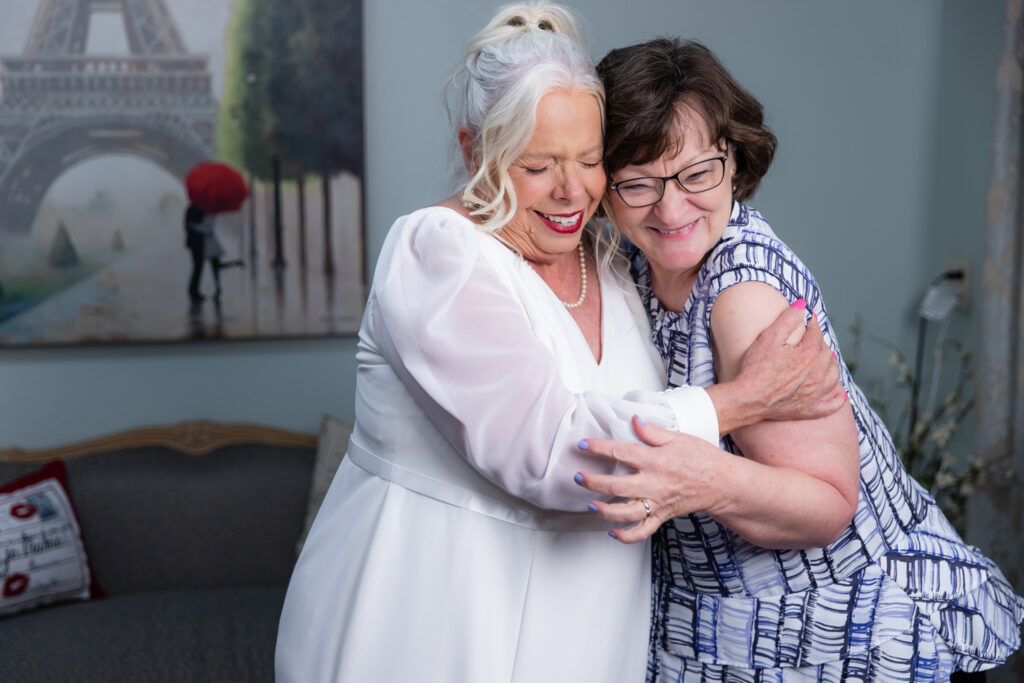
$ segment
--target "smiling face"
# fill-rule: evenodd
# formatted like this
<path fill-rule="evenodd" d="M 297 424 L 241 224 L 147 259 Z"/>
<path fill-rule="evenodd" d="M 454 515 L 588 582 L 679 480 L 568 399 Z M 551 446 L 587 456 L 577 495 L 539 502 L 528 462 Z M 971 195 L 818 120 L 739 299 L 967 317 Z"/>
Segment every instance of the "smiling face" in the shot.
<path fill-rule="evenodd" d="M 595 96 L 588 92 L 555 90 L 544 95 L 537 108 L 534 132 L 524 152 L 509 168 L 517 199 L 517 210 L 511 221 L 501 229 L 500 236 L 519 249 L 528 260 L 546 264 L 556 262 L 567 254 L 572 256 L 582 235 L 582 228 L 596 211 L 605 189 L 606 179 L 602 164 L 603 143 L 600 106 Z"/>
<path fill-rule="evenodd" d="M 732 209 L 731 179 L 735 166 L 731 158 L 725 162 L 725 178 L 717 187 L 698 193 L 685 192 L 675 180 L 666 181 L 663 198 L 653 205 L 637 208 L 627 206 L 615 192 L 609 192 L 609 209 L 614 223 L 630 241 L 643 251 L 649 261 L 654 291 L 662 304 L 673 310 L 681 310 L 705 258 L 721 237 L 728 223 Z M 612 183 L 642 177 L 667 177 L 702 161 L 724 156 L 727 152 L 724 141 L 712 141 L 704 120 L 687 108 L 679 108 L 676 125 L 681 128 L 683 144 L 650 163 L 626 166 L 612 174 Z"/>

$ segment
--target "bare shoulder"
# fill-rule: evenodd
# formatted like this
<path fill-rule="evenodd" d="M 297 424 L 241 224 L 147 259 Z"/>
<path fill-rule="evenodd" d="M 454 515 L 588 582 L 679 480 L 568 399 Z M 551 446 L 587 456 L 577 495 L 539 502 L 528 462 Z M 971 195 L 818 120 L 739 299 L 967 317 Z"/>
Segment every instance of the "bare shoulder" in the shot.
<path fill-rule="evenodd" d="M 718 296 L 712 308 L 711 317 L 711 329 L 716 352 L 730 358 L 736 353 L 740 357 L 764 329 L 773 323 L 789 303 L 783 295 L 771 285 L 756 281 L 749 281 L 736 284 L 728 288 Z"/>

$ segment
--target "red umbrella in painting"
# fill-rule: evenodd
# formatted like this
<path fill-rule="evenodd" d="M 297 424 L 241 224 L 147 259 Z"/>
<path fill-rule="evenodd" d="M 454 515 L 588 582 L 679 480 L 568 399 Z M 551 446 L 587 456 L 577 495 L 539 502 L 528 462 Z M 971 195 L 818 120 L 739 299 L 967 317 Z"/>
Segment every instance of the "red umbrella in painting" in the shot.
<path fill-rule="evenodd" d="M 236 169 L 224 163 L 212 161 L 198 164 L 186 174 L 185 183 L 190 202 L 196 205 L 204 211 L 212 214 L 236 211 L 249 195 L 249 190 L 244 178 Z"/>

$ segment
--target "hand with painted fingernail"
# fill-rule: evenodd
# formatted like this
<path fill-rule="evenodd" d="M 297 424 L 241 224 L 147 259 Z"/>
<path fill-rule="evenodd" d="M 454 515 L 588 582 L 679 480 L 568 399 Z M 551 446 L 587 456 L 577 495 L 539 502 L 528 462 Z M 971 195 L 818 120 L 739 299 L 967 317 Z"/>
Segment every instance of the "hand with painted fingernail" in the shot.
<path fill-rule="evenodd" d="M 714 508 L 713 486 L 707 475 L 715 471 L 714 461 L 731 456 L 708 442 L 693 436 L 661 428 L 634 416 L 632 424 L 641 444 L 590 438 L 582 441 L 588 454 L 616 461 L 633 469 L 635 473 L 624 475 L 609 475 L 581 472 L 574 475 L 578 484 L 604 497 L 590 501 L 588 510 L 617 525 L 609 533 L 612 538 L 624 543 L 634 543 L 646 539 L 666 520 L 701 509 Z"/>

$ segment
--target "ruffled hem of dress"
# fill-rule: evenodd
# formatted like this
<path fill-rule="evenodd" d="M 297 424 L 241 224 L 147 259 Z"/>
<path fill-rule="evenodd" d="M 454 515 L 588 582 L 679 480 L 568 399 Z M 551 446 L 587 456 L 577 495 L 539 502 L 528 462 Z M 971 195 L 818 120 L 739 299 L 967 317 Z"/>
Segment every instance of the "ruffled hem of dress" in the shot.
<path fill-rule="evenodd" d="M 955 657 L 954 670 L 977 671 L 988 669 L 1003 663 L 1020 647 L 1021 624 L 1024 619 L 1024 599 L 1014 593 L 1013 589 L 997 567 L 978 552 L 977 556 L 989 564 L 991 573 L 990 579 L 970 593 L 959 597 L 927 615 L 938 635 Z"/>
<path fill-rule="evenodd" d="M 751 669 L 797 668 L 824 664 L 863 654 L 914 629 L 922 615 L 915 601 L 887 574 L 879 563 L 873 563 L 850 579 L 808 590 L 763 597 L 733 597 L 691 592 L 671 585 L 663 598 L 667 606 L 662 624 L 662 648 L 671 655 L 710 665 Z"/>
<path fill-rule="evenodd" d="M 1016 594 L 997 566 L 978 549 L 964 543 L 937 507 L 933 505 L 924 521 L 900 546 L 884 556 L 882 561 L 887 573 L 916 604 L 922 615 L 932 623 L 937 635 L 957 659 L 955 670 L 976 671 L 990 668 L 1003 662 L 1020 647 L 1020 626 L 1024 618 L 1024 599 Z M 915 561 L 918 572 L 910 571 Z"/>
<path fill-rule="evenodd" d="M 710 665 L 754 669 L 797 668 L 829 664 L 875 650 L 892 641 L 912 640 L 933 654 L 927 656 L 940 669 L 976 671 L 1004 662 L 1020 645 L 1019 625 L 1024 617 L 1024 600 L 1016 595 L 995 564 L 978 550 L 965 544 L 935 505 L 931 505 L 921 525 L 906 536 L 900 544 L 848 579 L 803 591 L 773 596 L 733 597 L 694 592 L 669 584 L 663 596 L 660 644 L 671 655 Z M 905 657 L 916 659 L 911 646 Z M 900 650 L 895 642 L 890 649 Z"/>
<path fill-rule="evenodd" d="M 875 683 L 935 683 L 947 681 L 953 671 L 977 672 L 1002 664 L 1019 646 L 1019 625 L 1024 615 L 1024 600 L 1015 594 L 996 567 L 986 560 L 992 569 L 991 579 L 951 602 L 930 604 L 914 600 L 904 593 L 885 609 L 888 615 L 876 623 L 870 648 L 829 655 L 825 653 L 775 665 L 757 665 L 708 656 L 707 651 L 688 656 L 675 646 L 654 653 L 648 672 L 648 683 L 660 680 L 743 683 L 785 682 L 796 678 L 824 681 L 859 680 Z M 899 591 L 888 576 L 882 582 Z M 905 619 L 909 608 L 913 617 Z"/>

